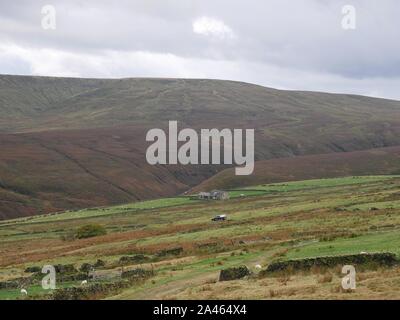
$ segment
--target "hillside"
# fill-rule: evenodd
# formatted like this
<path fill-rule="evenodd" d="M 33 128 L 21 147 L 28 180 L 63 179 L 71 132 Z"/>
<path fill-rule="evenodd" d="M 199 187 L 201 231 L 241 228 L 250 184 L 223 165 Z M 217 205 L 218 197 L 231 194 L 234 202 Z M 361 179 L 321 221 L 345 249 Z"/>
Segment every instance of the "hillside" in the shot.
<path fill-rule="evenodd" d="M 196 192 L 204 190 L 221 189 L 231 189 L 240 187 L 271 183 L 309 179 L 328 178 L 340 177 L 352 175 L 365 175 L 366 173 L 378 175 L 383 175 L 400 174 L 400 147 L 387 147 L 361 151 L 315 155 L 259 161 L 255 163 L 254 175 L 248 176 L 235 176 L 234 169 L 226 169 L 212 177 L 206 180 L 191 190 L 191 192 Z"/>
<path fill-rule="evenodd" d="M 63 210 L 122 203 L 179 194 L 193 187 L 226 168 L 222 166 L 160 166 L 152 167 L 146 164 L 144 155 L 147 145 L 144 138 L 148 128 L 165 128 L 170 120 L 179 120 L 178 127 L 209 128 L 256 128 L 256 160 L 264 160 L 314 154 L 372 149 L 398 145 L 398 138 L 400 134 L 400 102 L 359 96 L 306 92 L 283 91 L 240 82 L 208 80 L 172 79 L 85 79 L 14 76 L 2 75 L 0 79 L 0 206 L 0 218 L 9 218 Z"/>
<path fill-rule="evenodd" d="M 340 257 L 344 255 L 358 255 L 362 252 L 373 253 L 391 253 L 398 258 L 400 254 L 400 176 L 363 176 L 290 182 L 251 186 L 247 189 L 230 192 L 231 199 L 224 201 L 199 201 L 184 197 L 160 199 L 117 206 L 24 218 L 0 222 L 0 300 L 21 298 L 20 287 L 23 282 L 30 299 L 53 293 L 41 288 L 41 266 L 48 264 L 67 266 L 73 271 L 57 274 L 57 286 L 59 298 L 68 299 L 66 288 L 82 288 L 81 280 L 88 277 L 81 269 L 85 264 L 95 265 L 96 274 L 108 274 L 111 278 L 88 279 L 87 288 L 82 292 L 76 291 L 75 299 L 289 299 L 399 299 L 400 265 L 383 263 L 378 266 L 357 263 L 357 290 L 341 291 L 342 278 Z M 309 270 L 294 269 L 284 274 L 262 274 L 273 262 L 319 257 L 339 257 L 337 265 Z M 218 281 L 220 270 L 245 265 L 255 273 L 249 278 Z M 81 226 L 101 225 L 108 234 L 81 239 L 73 236 Z M 145 275 L 140 281 L 126 282 L 128 277 L 121 277 L 119 271 Z M 222 222 L 210 221 L 217 214 L 227 214 L 229 220 Z M 107 287 L 107 282 L 111 282 L 114 287 Z"/>

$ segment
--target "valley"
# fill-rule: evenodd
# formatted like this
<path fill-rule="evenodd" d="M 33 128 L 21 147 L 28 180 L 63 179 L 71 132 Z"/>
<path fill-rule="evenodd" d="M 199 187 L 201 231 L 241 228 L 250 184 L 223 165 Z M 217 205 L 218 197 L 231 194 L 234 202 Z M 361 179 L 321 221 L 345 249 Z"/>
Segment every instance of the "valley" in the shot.
<path fill-rule="evenodd" d="M 241 82 L 198 79 L 80 79 L 0 75 L 0 299 L 356 299 L 398 299 L 400 276 L 400 175 L 400 102 L 352 95 L 278 90 Z M 237 177 L 234 165 L 213 165 L 149 164 L 146 160 L 146 151 L 150 144 L 145 134 L 156 127 L 167 132 L 169 121 L 177 121 L 180 128 L 205 129 L 254 129 L 255 153 L 254 174 Z M 350 262 L 355 265 L 357 273 L 357 290 L 343 290 L 341 266 Z M 57 276 L 57 290 L 44 290 L 41 285 L 43 265 L 54 266 Z M 200 200 L 196 194 L 216 190 L 228 191 L 229 200 Z M 277 266 L 293 266 L 280 270 Z"/>

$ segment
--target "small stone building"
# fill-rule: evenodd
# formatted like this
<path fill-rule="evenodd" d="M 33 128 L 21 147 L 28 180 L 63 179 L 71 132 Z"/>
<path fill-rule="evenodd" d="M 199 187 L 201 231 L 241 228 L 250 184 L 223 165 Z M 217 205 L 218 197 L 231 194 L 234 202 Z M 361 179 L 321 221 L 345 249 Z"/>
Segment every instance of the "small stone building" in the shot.
<path fill-rule="evenodd" d="M 200 192 L 198 195 L 198 199 L 203 200 L 225 200 L 229 199 L 229 193 L 225 191 L 218 190 L 214 190 L 210 192 Z"/>
<path fill-rule="evenodd" d="M 209 192 L 200 192 L 198 195 L 198 199 L 203 200 L 211 200 L 211 193 Z"/>

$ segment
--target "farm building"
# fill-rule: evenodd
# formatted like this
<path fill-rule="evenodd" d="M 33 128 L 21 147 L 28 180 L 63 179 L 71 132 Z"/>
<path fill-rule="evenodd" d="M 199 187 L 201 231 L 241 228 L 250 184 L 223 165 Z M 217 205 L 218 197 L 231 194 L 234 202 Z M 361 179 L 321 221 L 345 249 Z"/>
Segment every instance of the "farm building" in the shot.
<path fill-rule="evenodd" d="M 211 200 L 211 193 L 209 192 L 200 192 L 198 195 L 198 199 L 203 200 Z"/>
<path fill-rule="evenodd" d="M 214 190 L 210 192 L 200 192 L 198 195 L 198 199 L 203 200 L 225 200 L 229 199 L 229 193 L 225 191 L 215 190 Z"/>

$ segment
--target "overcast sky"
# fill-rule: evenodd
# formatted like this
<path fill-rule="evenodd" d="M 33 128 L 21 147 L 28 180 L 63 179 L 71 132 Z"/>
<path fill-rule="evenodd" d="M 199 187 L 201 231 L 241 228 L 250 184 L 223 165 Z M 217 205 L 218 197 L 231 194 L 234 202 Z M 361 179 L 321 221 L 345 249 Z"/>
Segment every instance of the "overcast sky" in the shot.
<path fill-rule="evenodd" d="M 95 0 L 91 1 L 63 0 L 34 1 L 20 0 L 16 1 L 0 1 L 0 74 L 15 74 L 90 77 L 172 77 L 229 79 L 249 82 L 282 89 L 294 89 L 352 93 L 400 99 L 400 0 L 232 0 Z M 342 11 L 344 5 L 352 5 L 356 10 L 356 29 L 343 29 L 342 22 L 344 15 Z M 52 5 L 56 11 L 56 29 L 43 29 L 42 20 L 46 15 L 41 12 L 44 5 Z"/>

